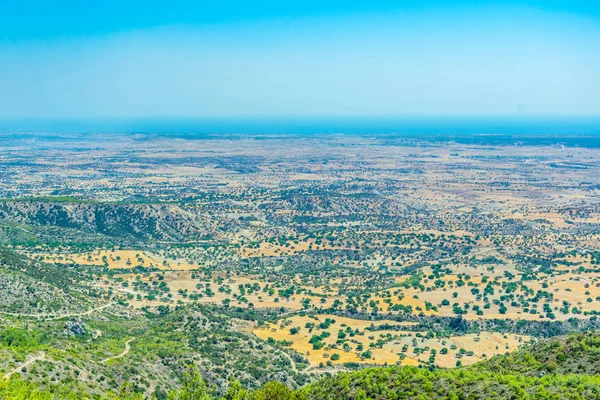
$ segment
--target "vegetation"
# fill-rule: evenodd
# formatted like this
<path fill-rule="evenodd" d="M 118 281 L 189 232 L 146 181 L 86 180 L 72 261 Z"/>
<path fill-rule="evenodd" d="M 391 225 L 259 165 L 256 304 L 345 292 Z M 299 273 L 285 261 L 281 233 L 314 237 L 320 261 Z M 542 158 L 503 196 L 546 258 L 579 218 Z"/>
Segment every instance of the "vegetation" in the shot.
<path fill-rule="evenodd" d="M 589 363 L 597 360 L 600 346 L 600 334 L 588 332 L 541 342 L 530 348 L 508 355 L 494 357 L 491 361 L 456 369 L 431 369 L 411 367 L 379 367 L 344 373 L 322 379 L 301 389 L 293 390 L 279 382 L 269 382 L 254 390 L 248 390 L 235 379 L 229 381 L 227 390 L 221 395 L 206 383 L 195 366 L 189 365 L 183 376 L 180 388 L 166 392 L 156 391 L 153 397 L 177 400 L 209 400 L 213 399 L 262 400 L 359 399 L 503 399 L 507 398 L 524 399 L 587 399 L 600 398 L 600 377 L 597 373 L 598 363 Z M 54 399 L 93 398 L 87 394 L 77 398 L 72 391 L 74 386 L 54 385 L 47 389 L 40 389 L 35 385 L 16 376 L 8 380 L 0 380 L 0 399 Z M 134 390 L 130 385 L 124 384 L 118 392 L 106 392 L 99 397 L 110 399 L 143 399 L 142 395 Z"/>
<path fill-rule="evenodd" d="M 36 136 L 35 147 L 8 133 L 0 145 L 0 361 L 1 398 L 250 399 L 431 398 L 596 398 L 600 359 L 596 331 L 600 329 L 600 208 L 597 203 L 600 180 L 598 147 L 555 147 L 555 140 L 512 137 L 469 138 L 467 146 L 442 138 L 405 137 L 283 136 L 180 137 L 120 134 L 112 141 L 94 133 L 95 145 L 76 135 Z"/>

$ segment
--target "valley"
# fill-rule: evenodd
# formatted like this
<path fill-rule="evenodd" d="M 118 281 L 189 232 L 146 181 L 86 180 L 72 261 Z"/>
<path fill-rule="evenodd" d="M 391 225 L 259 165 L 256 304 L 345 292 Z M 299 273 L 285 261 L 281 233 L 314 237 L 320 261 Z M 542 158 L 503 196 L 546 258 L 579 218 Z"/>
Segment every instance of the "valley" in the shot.
<path fill-rule="evenodd" d="M 123 398 L 130 394 L 161 399 L 182 387 L 182 377 L 193 365 L 215 396 L 228 392 L 234 379 L 250 391 L 276 380 L 297 391 L 325 376 L 361 372 L 375 366 L 400 366 L 431 371 L 473 368 L 563 335 L 600 328 L 600 146 L 571 145 L 568 139 L 504 136 L 450 141 L 433 137 L 349 135 L 284 135 L 178 136 L 142 134 L 48 134 L 32 137 L 6 134 L 0 145 L 0 304 L 0 372 L 8 379 L 23 378 L 44 390 L 61 384 L 77 395 Z"/>

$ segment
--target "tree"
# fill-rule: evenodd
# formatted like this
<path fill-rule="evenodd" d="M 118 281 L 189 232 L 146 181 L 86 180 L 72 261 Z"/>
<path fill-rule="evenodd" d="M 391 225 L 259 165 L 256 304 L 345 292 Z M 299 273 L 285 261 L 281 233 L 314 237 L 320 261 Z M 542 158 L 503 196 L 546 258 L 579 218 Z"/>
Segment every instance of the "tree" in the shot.
<path fill-rule="evenodd" d="M 225 400 L 249 400 L 250 398 L 249 392 L 245 389 L 239 381 L 234 378 L 230 379 L 229 387 L 224 397 Z"/>
<path fill-rule="evenodd" d="M 260 389 L 252 393 L 252 400 L 299 400 L 299 397 L 289 388 L 284 384 L 280 382 L 268 382 Z"/>
<path fill-rule="evenodd" d="M 212 396 L 209 394 L 207 386 L 197 368 L 194 364 L 190 364 L 188 371 L 184 373 L 183 381 L 181 390 L 169 392 L 169 400 L 211 400 Z"/>

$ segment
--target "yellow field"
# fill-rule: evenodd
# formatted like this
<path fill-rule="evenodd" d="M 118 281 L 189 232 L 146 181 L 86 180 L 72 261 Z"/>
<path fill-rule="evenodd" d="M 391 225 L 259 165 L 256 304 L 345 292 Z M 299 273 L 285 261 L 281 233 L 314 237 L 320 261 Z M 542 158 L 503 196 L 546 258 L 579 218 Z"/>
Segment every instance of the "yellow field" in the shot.
<path fill-rule="evenodd" d="M 70 263 L 84 266 L 86 265 L 101 266 L 105 265 L 109 268 L 114 269 L 129 269 L 138 266 L 168 270 L 190 270 L 199 268 L 199 266 L 190 264 L 183 260 L 169 260 L 157 254 L 145 251 L 137 250 L 100 250 L 92 252 L 80 253 L 50 254 L 43 254 L 46 262 L 63 263 Z"/>
<path fill-rule="evenodd" d="M 293 316 L 282 320 L 278 323 L 255 329 L 254 333 L 261 339 L 291 342 L 290 347 L 306 357 L 313 367 L 328 361 L 333 364 L 352 362 L 375 364 L 391 364 L 414 365 L 427 362 L 433 350 L 437 353 L 433 362 L 440 367 L 455 367 L 459 360 L 465 366 L 494 355 L 514 350 L 526 342 L 531 341 L 530 337 L 518 335 L 506 335 L 495 333 L 470 334 L 462 336 L 453 336 L 449 338 L 427 338 L 427 332 L 412 332 L 407 330 L 412 324 L 407 322 L 358 320 L 330 315 L 319 315 L 315 317 L 305 316 Z M 315 349 L 310 341 L 313 336 L 321 334 L 328 331 L 329 336 L 321 340 L 324 344 L 323 348 Z M 328 320 L 335 320 L 326 329 L 319 329 L 319 324 Z M 370 327 L 378 327 L 386 324 L 394 329 L 369 330 Z M 341 329 L 346 335 L 340 340 L 338 336 Z M 371 358 L 363 357 L 369 349 Z M 307 328 L 307 324 L 315 324 L 314 329 Z M 290 331 L 294 328 L 300 328 L 296 334 Z M 442 349 L 446 349 L 447 353 L 443 354 Z M 354 335 L 348 334 L 350 329 Z"/>
<path fill-rule="evenodd" d="M 308 251 L 317 250 L 352 250 L 355 248 L 342 246 L 333 246 L 327 243 L 317 244 L 312 240 L 305 241 L 298 241 L 298 243 L 287 243 L 287 245 L 282 245 L 266 242 L 261 242 L 257 248 L 241 247 L 238 252 L 242 257 L 265 257 L 291 255 L 297 254 Z"/>

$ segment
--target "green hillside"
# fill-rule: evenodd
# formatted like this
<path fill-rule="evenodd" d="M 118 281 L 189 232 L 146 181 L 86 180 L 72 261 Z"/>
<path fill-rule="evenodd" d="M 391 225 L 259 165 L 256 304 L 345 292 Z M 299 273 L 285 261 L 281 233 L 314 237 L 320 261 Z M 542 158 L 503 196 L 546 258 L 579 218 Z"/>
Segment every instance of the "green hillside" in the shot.
<path fill-rule="evenodd" d="M 597 372 L 600 353 L 600 334 L 596 332 L 585 332 L 540 342 L 533 346 L 468 367 L 453 369 L 430 369 L 411 367 L 379 367 L 325 377 L 294 392 L 280 382 L 268 382 L 259 389 L 253 391 L 245 389 L 237 380 L 231 380 L 224 396 L 215 396 L 216 389 L 205 382 L 195 367 L 190 367 L 183 377 L 181 387 L 152 397 L 165 399 L 188 400 L 232 399 L 243 400 L 295 400 L 397 399 L 600 399 L 600 377 Z M 124 383 L 120 390 L 93 394 L 75 393 L 72 386 L 49 386 L 41 391 L 36 384 L 26 381 L 17 374 L 10 379 L 0 381 L 0 399 L 69 399 L 73 398 L 144 399 L 143 395 L 135 392 L 132 386 Z"/>

